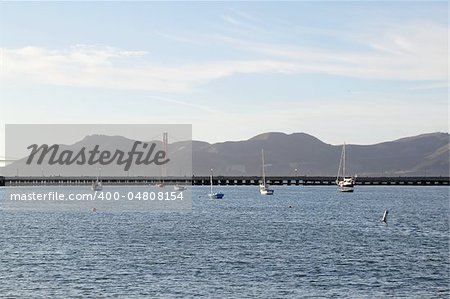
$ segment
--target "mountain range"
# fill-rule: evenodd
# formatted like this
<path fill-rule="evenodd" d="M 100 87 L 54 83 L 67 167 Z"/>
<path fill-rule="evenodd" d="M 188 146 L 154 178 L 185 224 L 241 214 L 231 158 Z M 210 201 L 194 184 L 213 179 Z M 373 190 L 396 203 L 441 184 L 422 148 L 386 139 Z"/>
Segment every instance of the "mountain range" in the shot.
<path fill-rule="evenodd" d="M 337 174 L 342 149 L 342 145 L 333 145 L 325 143 L 310 135 L 303 133 L 286 134 L 282 133 L 264 133 L 245 141 L 227 142 L 212 144 L 201 142 L 193 142 L 193 166 L 194 174 L 207 174 L 210 168 L 214 168 L 215 173 L 226 175 L 259 175 L 261 171 L 261 149 L 264 148 L 265 161 L 267 175 L 306 175 L 331 176 Z M 360 145 L 350 144 L 346 145 L 347 174 L 354 174 L 362 176 L 449 176 L 449 154 L 450 146 L 448 133 L 431 133 L 370 145 Z"/>
<path fill-rule="evenodd" d="M 267 176 L 301 176 L 305 175 L 314 176 L 333 176 L 337 174 L 342 149 L 342 145 L 334 145 L 328 144 L 306 133 L 297 133 L 289 134 L 273 132 L 261 134 L 247 140 L 239 141 L 231 141 L 212 144 L 200 141 L 181 141 L 170 143 L 168 149 L 169 157 L 177 162 L 167 165 L 167 175 L 190 175 L 190 169 L 195 176 L 204 176 L 210 174 L 210 168 L 214 169 L 214 175 L 223 176 L 237 176 L 260 175 L 262 167 L 261 149 L 264 149 Z M 371 145 L 346 144 L 346 162 L 347 175 L 370 176 L 449 176 L 449 162 L 450 146 L 448 133 L 429 133 Z M 125 151 L 130 149 L 134 141 L 120 136 L 90 135 L 75 144 L 60 146 L 64 149 L 79 150 L 82 146 L 97 144 L 110 150 L 121 149 Z M 4 168 L 2 172 L 6 175 L 16 175 L 16 169 L 22 168 L 26 159 L 21 159 Z M 130 172 L 130 175 L 161 175 L 160 167 L 153 167 Z M 57 175 L 61 173 L 57 166 L 52 166 L 45 169 L 45 175 Z M 20 175 L 40 175 L 44 170 L 40 166 Z M 98 171 L 97 165 L 88 171 L 81 170 L 84 175 L 97 175 Z M 104 166 L 102 172 L 112 174 L 108 166 Z M 155 141 L 161 149 L 161 141 Z M 74 172 L 65 175 L 78 173 Z"/>

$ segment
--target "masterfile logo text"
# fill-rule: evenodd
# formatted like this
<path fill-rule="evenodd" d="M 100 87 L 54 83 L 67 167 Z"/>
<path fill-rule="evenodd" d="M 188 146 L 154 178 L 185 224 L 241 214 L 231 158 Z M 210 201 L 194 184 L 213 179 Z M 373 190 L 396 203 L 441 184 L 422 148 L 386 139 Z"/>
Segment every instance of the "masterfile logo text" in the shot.
<path fill-rule="evenodd" d="M 61 165 L 70 165 L 74 164 L 81 165 L 85 164 L 94 165 L 98 164 L 103 166 L 111 164 L 124 165 L 124 170 L 128 171 L 133 164 L 140 165 L 149 165 L 153 163 L 156 165 L 162 165 L 166 164 L 171 160 L 167 157 L 167 152 L 163 150 L 156 150 L 157 143 L 146 143 L 135 140 L 131 149 L 127 152 L 117 149 L 113 152 L 109 150 L 100 151 L 100 145 L 96 145 L 90 150 L 84 146 L 77 152 L 70 150 L 64 150 L 60 151 L 60 146 L 56 144 L 50 146 L 46 144 L 41 145 L 33 144 L 27 147 L 31 151 L 26 162 L 27 165 L 34 163 L 41 165 L 45 158 L 50 165 L 58 164 Z"/>
<path fill-rule="evenodd" d="M 81 177 L 86 176 L 98 176 L 100 171 L 102 176 L 123 177 L 169 177 L 190 177 L 192 173 L 192 151 L 190 145 L 192 141 L 191 125 L 179 124 L 150 124 L 142 125 L 126 124 L 94 125 L 80 124 L 27 125 L 15 124 L 6 126 L 6 155 L 16 159 L 4 167 L 3 173 L 7 176 L 36 176 L 40 177 L 61 176 Z"/>

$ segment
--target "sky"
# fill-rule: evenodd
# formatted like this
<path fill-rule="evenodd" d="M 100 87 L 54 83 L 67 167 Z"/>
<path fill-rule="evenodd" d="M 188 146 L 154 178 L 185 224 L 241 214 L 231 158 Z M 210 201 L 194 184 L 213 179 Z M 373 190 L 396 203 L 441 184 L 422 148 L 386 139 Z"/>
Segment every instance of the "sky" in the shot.
<path fill-rule="evenodd" d="M 103 124 L 192 124 L 193 139 L 214 142 L 247 139 L 264 132 L 306 132 L 330 144 L 371 144 L 429 132 L 448 132 L 448 2 L 372 2 L 0 2 L 0 127 L 10 124 Z M 4 130 L 0 129 L 0 139 L 4 139 Z"/>

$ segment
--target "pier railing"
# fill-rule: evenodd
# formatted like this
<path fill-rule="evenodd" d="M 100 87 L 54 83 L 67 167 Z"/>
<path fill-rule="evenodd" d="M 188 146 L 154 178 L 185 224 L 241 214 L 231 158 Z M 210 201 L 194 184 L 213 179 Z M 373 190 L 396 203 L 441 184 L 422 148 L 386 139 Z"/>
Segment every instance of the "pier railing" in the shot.
<path fill-rule="evenodd" d="M 163 182 L 167 185 L 183 184 L 190 185 L 210 185 L 210 180 L 209 176 L 194 176 L 190 177 L 100 177 L 104 185 L 151 185 Z M 47 176 L 42 177 L 0 177 L 0 186 L 19 186 L 42 185 L 90 185 L 97 178 L 93 176 L 75 177 Z M 417 186 L 425 186 L 446 185 L 450 185 L 450 177 L 438 177 L 358 177 L 356 181 L 356 185 L 372 185 L 384 186 L 388 185 L 397 186 L 406 186 L 410 185 Z M 335 185 L 336 176 L 271 176 L 266 178 L 268 184 L 273 185 Z M 213 185 L 223 185 L 244 186 L 259 185 L 261 178 L 256 176 L 217 176 L 213 178 Z"/>

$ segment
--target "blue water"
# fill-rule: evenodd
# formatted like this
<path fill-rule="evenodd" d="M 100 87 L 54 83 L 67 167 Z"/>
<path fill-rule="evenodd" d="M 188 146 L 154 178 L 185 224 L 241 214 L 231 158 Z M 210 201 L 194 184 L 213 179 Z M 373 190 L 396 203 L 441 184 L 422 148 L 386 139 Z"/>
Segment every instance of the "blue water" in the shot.
<path fill-rule="evenodd" d="M 449 298 L 449 187 L 359 187 L 353 194 L 337 192 L 334 187 L 293 187 L 277 187 L 273 197 L 260 197 L 256 187 L 222 187 L 225 197 L 221 200 L 207 200 L 208 188 L 193 187 L 193 213 L 166 212 L 152 213 L 27 212 L 0 210 L 0 298 L 186 298 L 193 297 L 216 298 L 375 298 Z M 380 219 L 385 208 L 389 209 L 388 224 L 381 224 Z M 5 189 L 0 189 L 4 201 Z"/>

